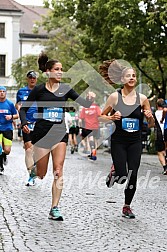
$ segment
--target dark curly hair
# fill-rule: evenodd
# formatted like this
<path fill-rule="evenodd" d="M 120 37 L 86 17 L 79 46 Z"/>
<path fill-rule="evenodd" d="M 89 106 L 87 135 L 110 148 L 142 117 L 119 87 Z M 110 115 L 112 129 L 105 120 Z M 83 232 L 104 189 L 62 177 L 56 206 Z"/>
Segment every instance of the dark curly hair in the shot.
<path fill-rule="evenodd" d="M 48 56 L 42 51 L 39 56 L 38 59 L 39 70 L 43 71 L 41 72 L 46 72 L 46 68 L 47 69 L 51 70 L 54 64 L 60 62 L 57 60 L 53 60 L 55 59 L 48 60 Z"/>
<path fill-rule="evenodd" d="M 102 76 L 110 85 L 117 84 L 122 84 L 121 79 L 124 74 L 125 74 L 126 70 L 131 69 L 133 68 L 129 65 L 124 63 L 124 65 L 121 61 L 114 59 L 111 60 L 108 60 L 102 62 L 104 63 L 99 66 L 99 72 Z"/>

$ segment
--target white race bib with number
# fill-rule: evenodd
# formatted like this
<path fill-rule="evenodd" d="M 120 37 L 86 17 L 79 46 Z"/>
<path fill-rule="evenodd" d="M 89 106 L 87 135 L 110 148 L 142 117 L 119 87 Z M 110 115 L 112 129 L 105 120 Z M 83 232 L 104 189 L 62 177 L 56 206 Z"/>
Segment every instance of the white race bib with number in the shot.
<path fill-rule="evenodd" d="M 63 118 L 63 108 L 51 107 L 45 107 L 43 110 L 43 119 L 54 122 L 62 122 Z"/>
<path fill-rule="evenodd" d="M 138 131 L 139 129 L 139 119 L 133 118 L 123 118 L 122 121 L 122 129 L 126 131 L 131 132 Z"/>

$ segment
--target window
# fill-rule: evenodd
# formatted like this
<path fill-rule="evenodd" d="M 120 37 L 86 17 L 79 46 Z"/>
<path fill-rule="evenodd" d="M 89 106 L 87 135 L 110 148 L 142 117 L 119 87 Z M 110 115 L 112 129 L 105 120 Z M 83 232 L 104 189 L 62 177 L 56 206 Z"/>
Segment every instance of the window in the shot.
<path fill-rule="evenodd" d="M 0 23 L 0 38 L 5 38 L 5 23 Z"/>
<path fill-rule="evenodd" d="M 1 77 L 5 77 L 5 66 L 6 56 L 4 55 L 0 55 L 0 75 Z"/>

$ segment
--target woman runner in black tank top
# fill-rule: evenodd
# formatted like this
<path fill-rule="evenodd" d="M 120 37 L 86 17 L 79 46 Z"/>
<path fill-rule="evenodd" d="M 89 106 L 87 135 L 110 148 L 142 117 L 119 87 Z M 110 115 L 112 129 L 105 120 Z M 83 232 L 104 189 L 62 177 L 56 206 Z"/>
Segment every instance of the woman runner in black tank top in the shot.
<path fill-rule="evenodd" d="M 122 98 L 122 89 L 118 91 L 118 102 L 113 108 L 113 113 L 117 112 L 115 111 L 120 111 L 121 115 L 122 115 L 120 120 L 116 120 L 115 122 L 116 128 L 112 136 L 113 141 L 124 142 L 132 142 L 141 141 L 141 130 L 143 119 L 142 111 L 140 103 L 140 97 L 138 93 L 136 93 L 136 101 L 134 105 L 129 105 L 125 104 Z"/>
<path fill-rule="evenodd" d="M 114 69 L 119 68 L 120 75 L 120 80 L 123 85 L 122 89 L 111 94 L 108 99 L 103 110 L 101 118 L 104 122 L 114 121 L 115 125 L 115 130 L 111 137 L 111 154 L 113 162 L 115 168 L 115 172 L 109 174 L 108 179 L 106 184 L 109 186 L 114 184 L 114 182 L 122 184 L 127 180 L 127 184 L 125 190 L 125 202 L 122 211 L 122 216 L 129 218 L 135 218 L 135 216 L 132 212 L 130 205 L 134 196 L 136 190 L 137 176 L 138 171 L 140 164 L 141 155 L 142 151 L 141 130 L 142 116 L 142 111 L 147 119 L 150 127 L 154 127 L 154 119 L 152 115 L 150 105 L 148 100 L 146 96 L 142 94 L 138 94 L 135 90 L 135 86 L 137 81 L 136 76 L 136 72 L 132 67 L 128 68 L 121 66 L 117 60 L 111 61 L 106 62 L 101 68 L 101 74 L 105 73 L 105 77 L 108 71 L 107 67 L 112 67 L 112 64 L 114 64 Z M 110 81 L 112 77 L 110 73 Z"/>

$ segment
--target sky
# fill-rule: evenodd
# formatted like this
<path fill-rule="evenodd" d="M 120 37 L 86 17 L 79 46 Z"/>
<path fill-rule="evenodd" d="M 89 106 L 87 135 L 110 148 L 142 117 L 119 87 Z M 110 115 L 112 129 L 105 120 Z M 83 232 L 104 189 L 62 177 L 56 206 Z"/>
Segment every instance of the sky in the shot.
<path fill-rule="evenodd" d="M 23 5 L 29 5 L 42 6 L 43 4 L 43 0 L 14 0 L 17 2 Z"/>

